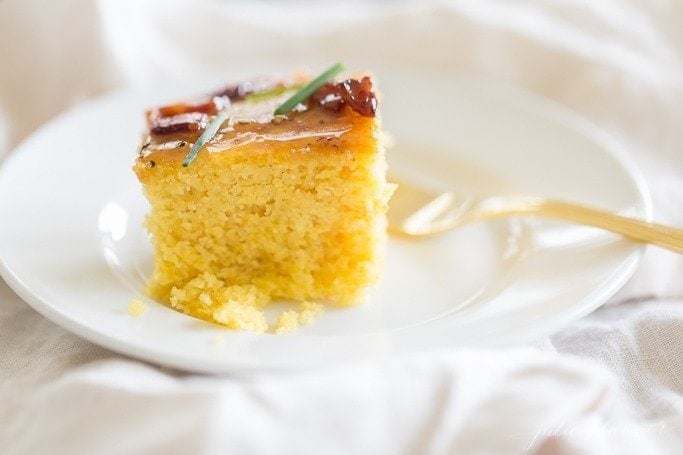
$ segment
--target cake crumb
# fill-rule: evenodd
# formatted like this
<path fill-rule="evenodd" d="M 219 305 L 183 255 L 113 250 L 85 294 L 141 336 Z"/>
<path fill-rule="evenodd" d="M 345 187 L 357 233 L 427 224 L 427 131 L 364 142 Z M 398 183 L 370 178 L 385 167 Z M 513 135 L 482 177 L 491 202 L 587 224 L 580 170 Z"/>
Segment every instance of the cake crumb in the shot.
<path fill-rule="evenodd" d="M 275 333 L 279 334 L 286 333 L 290 333 L 297 330 L 300 326 L 308 325 L 314 321 L 323 311 L 323 305 L 315 302 L 304 301 L 299 306 L 299 310 L 288 310 L 282 313 L 278 319 L 275 326 Z"/>
<path fill-rule="evenodd" d="M 257 332 L 264 332 L 268 330 L 268 325 L 262 309 L 269 301 L 269 296 L 254 285 L 238 285 L 226 286 L 224 282 L 212 274 L 205 272 L 190 280 L 182 288 L 172 287 L 169 302 L 173 308 L 188 314 L 218 323 L 229 328 Z"/>
<path fill-rule="evenodd" d="M 137 298 L 133 298 L 128 305 L 128 315 L 135 317 L 139 317 L 143 315 L 147 310 L 147 306 L 142 300 Z"/>
<path fill-rule="evenodd" d="M 295 331 L 299 326 L 299 313 L 294 310 L 287 310 L 282 313 L 279 317 L 276 323 L 275 332 L 279 334 L 284 333 L 289 333 Z"/>
<path fill-rule="evenodd" d="M 228 301 L 213 313 L 213 317 L 215 321 L 231 329 L 244 330 L 255 332 L 264 332 L 268 330 L 268 325 L 263 311 L 253 306 L 243 303 L 235 301 Z"/>
<path fill-rule="evenodd" d="M 224 282 L 211 273 L 202 273 L 188 282 L 181 288 L 173 287 L 170 294 L 170 304 L 173 308 L 200 318 L 209 320 L 231 329 L 242 330 L 260 333 L 266 332 L 275 333 L 287 333 L 295 331 L 300 327 L 312 323 L 323 310 L 323 304 L 309 301 L 303 301 L 294 309 L 284 311 L 278 318 L 274 325 L 269 325 L 264 310 L 271 300 L 269 294 L 255 285 L 236 285 L 226 286 Z"/>

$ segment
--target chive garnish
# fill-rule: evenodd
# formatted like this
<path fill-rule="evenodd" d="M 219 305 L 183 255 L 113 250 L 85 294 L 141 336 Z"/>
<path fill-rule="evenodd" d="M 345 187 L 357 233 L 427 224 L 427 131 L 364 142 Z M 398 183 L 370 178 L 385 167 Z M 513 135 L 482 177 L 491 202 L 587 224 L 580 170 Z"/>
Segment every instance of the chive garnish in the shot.
<path fill-rule="evenodd" d="M 321 74 L 301 89 L 288 99 L 274 111 L 274 115 L 284 115 L 313 94 L 317 90 L 324 85 L 327 81 L 335 76 L 345 69 L 344 65 L 341 63 L 336 63 Z"/>
<path fill-rule="evenodd" d="M 245 102 L 250 102 L 257 103 L 282 94 L 289 89 L 283 85 L 281 85 L 273 88 L 258 92 L 248 94 L 244 98 Z"/>
<path fill-rule="evenodd" d="M 209 141 L 216 133 L 223 123 L 228 117 L 226 110 L 218 113 L 214 119 L 207 125 L 204 131 L 192 147 L 182 164 L 183 167 L 188 167 L 196 157 L 203 145 Z"/>

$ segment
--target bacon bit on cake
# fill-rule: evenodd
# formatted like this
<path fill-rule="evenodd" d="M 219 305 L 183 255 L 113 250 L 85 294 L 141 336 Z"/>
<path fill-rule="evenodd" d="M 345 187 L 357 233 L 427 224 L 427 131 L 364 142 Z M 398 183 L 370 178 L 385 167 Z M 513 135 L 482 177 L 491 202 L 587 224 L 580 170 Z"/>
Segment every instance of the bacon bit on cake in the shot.
<path fill-rule="evenodd" d="M 160 107 L 156 109 L 149 110 L 147 113 L 148 118 L 161 118 L 170 117 L 182 114 L 193 113 L 203 113 L 209 115 L 216 115 L 218 111 L 223 109 L 231 104 L 230 98 L 226 96 L 213 96 L 212 98 L 194 103 L 180 102 Z"/>
<path fill-rule="evenodd" d="M 208 121 L 208 116 L 214 116 L 221 110 L 230 105 L 230 99 L 226 97 L 214 97 L 208 100 L 196 103 L 187 103 L 181 102 L 163 106 L 155 109 L 148 110 L 146 114 L 151 135 L 160 135 L 180 133 L 190 133 L 197 132 L 205 128 Z"/>
<path fill-rule="evenodd" d="M 151 135 L 159 135 L 179 133 L 194 133 L 204 129 L 208 121 L 208 115 L 200 112 L 190 112 L 182 114 L 176 115 L 169 117 L 154 117 L 148 116 L 149 127 Z"/>
<path fill-rule="evenodd" d="M 195 112 L 204 113 L 210 115 L 215 115 L 218 110 L 214 99 L 203 102 L 194 104 L 188 103 L 177 103 L 160 107 L 156 110 L 158 110 L 159 117 L 169 117 L 181 114 Z"/>
<path fill-rule="evenodd" d="M 344 100 L 339 92 L 337 84 L 331 83 L 327 83 L 315 92 L 310 98 L 321 106 L 335 112 L 339 112 L 344 105 Z"/>
<path fill-rule="evenodd" d="M 320 106 L 338 113 L 345 104 L 360 115 L 368 117 L 374 117 L 377 107 L 377 100 L 375 95 L 372 91 L 372 83 L 369 77 L 363 77 L 360 81 L 355 79 L 348 79 L 339 83 L 328 83 L 324 85 L 311 96 L 312 100 L 320 105 Z"/>

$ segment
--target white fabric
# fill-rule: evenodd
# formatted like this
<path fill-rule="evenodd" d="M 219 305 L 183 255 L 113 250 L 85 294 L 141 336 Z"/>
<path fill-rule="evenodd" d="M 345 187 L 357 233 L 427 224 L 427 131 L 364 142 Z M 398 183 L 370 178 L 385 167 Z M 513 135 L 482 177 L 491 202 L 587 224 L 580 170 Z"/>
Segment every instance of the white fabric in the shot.
<path fill-rule="evenodd" d="M 530 347 L 482 351 L 462 350 L 287 374 L 223 377 L 189 375 L 148 365 L 112 353 L 71 335 L 35 313 L 0 282 L 0 446 L 2 453 L 313 453 L 683 453 L 683 258 L 651 247 L 632 281 L 602 309 Z M 177 77 L 200 77 L 230 65 L 248 71 L 266 59 L 282 63 L 282 68 L 306 63 L 309 53 L 322 49 L 345 62 L 401 59 L 429 69 L 459 72 L 518 85 L 570 106 L 618 138 L 643 170 L 653 193 L 656 219 L 683 227 L 683 3 L 675 1 L 472 0 L 413 3 L 240 3 L 180 0 L 40 2 L 36 0 L 0 0 L 0 158 L 43 121 L 81 100 L 119 86 L 140 86 Z"/>

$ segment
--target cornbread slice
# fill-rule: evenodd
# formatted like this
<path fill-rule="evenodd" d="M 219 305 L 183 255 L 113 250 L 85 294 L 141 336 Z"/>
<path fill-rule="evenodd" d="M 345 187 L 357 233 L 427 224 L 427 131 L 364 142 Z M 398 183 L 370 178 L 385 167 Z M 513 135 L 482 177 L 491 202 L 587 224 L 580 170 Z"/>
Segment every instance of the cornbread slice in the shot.
<path fill-rule="evenodd" d="M 375 111 L 376 102 L 369 77 L 327 84 L 289 114 L 275 117 L 274 110 L 308 79 L 299 74 L 284 78 L 256 80 L 230 87 L 196 104 L 180 103 L 148 111 L 148 127 L 134 169 L 152 208 L 145 222 L 153 241 L 154 271 L 147 290 L 151 296 L 187 314 L 237 329 L 264 331 L 269 328 L 262 311 L 270 301 L 279 299 L 326 302 L 347 306 L 359 302 L 366 287 L 378 281 L 386 233 L 386 208 L 394 186 L 387 183 L 385 153 L 378 140 L 379 124 Z M 188 167 L 182 165 L 190 149 L 209 121 L 219 112 L 226 112 L 228 119 Z M 282 320 L 284 328 L 311 320 L 311 304 L 307 305 L 299 318 L 289 312 Z"/>

